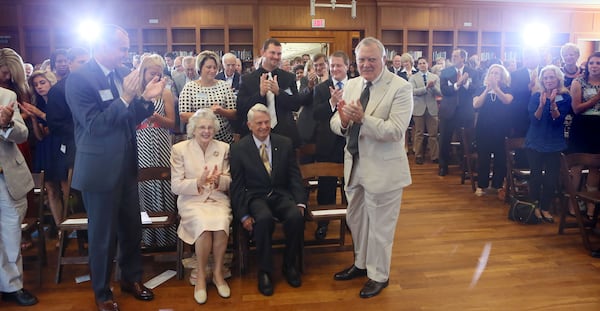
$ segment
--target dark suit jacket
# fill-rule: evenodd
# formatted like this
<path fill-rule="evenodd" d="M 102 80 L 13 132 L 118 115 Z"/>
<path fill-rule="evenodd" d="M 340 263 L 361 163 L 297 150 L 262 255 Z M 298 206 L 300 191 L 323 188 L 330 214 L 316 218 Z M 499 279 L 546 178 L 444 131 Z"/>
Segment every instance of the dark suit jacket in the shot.
<path fill-rule="evenodd" d="M 301 103 L 302 109 L 297 120 L 297 126 L 302 143 L 313 143 L 315 139 L 316 122 L 314 118 L 313 90 L 310 90 L 307 86 L 299 93 L 304 102 Z"/>
<path fill-rule="evenodd" d="M 337 135 L 331 131 L 330 122 L 331 118 L 337 110 L 332 111 L 330 105 L 329 100 L 331 97 L 329 87 L 333 87 L 333 83 L 332 79 L 328 79 L 328 80 L 316 86 L 314 92 L 313 103 L 314 111 L 313 116 L 317 123 L 315 140 L 316 146 L 316 160 L 318 161 L 343 163 L 343 152 L 345 144 L 345 137 Z"/>
<path fill-rule="evenodd" d="M 67 78 L 61 80 L 51 88 L 48 94 L 46 120 L 49 130 L 55 138 L 59 140 L 58 144 L 66 146 L 66 152 L 67 160 L 70 165 L 73 165 L 75 154 L 74 126 L 71 111 L 67 103 L 65 91 Z"/>
<path fill-rule="evenodd" d="M 270 137 L 272 154 L 272 172 L 270 176 L 264 167 L 252 135 L 247 135 L 238 142 L 231 145 L 230 156 L 230 168 L 232 179 L 230 189 L 231 200 L 234 217 L 238 220 L 249 214 L 248 204 L 255 198 L 267 197 L 268 193 L 289 197 L 298 204 L 306 204 L 306 194 L 302 183 L 302 179 L 296 159 L 296 153 L 289 138 L 272 133 Z"/>
<path fill-rule="evenodd" d="M 406 80 L 407 82 L 409 79 L 409 78 L 406 71 L 400 71 L 398 72 L 398 76 L 399 76 Z M 410 71 L 412 71 L 412 74 L 416 74 L 418 71 L 418 70 L 414 68 Z"/>
<path fill-rule="evenodd" d="M 464 85 L 457 90 L 454 89 L 454 85 L 457 81 L 457 71 L 455 65 L 442 70 L 440 77 L 440 86 L 443 97 L 440 106 L 438 116 L 442 119 L 450 119 L 455 118 L 459 120 L 468 121 L 474 120 L 473 98 L 479 83 L 476 79 L 477 75 L 473 69 L 466 66 L 463 67 L 463 72 L 467 72 L 472 80 L 470 84 L 469 89 L 465 89 Z"/>
<path fill-rule="evenodd" d="M 529 89 L 530 77 L 528 69 L 523 67 L 511 73 L 511 90 L 514 98 L 512 102 L 509 106 L 512 131 L 515 137 L 524 137 L 529 127 L 529 122 L 528 107 L 531 96 L 531 92 Z"/>
<path fill-rule="evenodd" d="M 234 74 L 232 85 L 232 89 L 236 92 L 239 90 L 241 79 L 241 75 L 236 71 Z M 220 71 L 215 77 L 215 79 L 220 80 L 226 81 L 225 75 L 223 71 Z"/>
<path fill-rule="evenodd" d="M 272 76 L 277 76 L 280 90 L 279 95 L 275 95 L 275 104 L 278 123 L 273 132 L 287 137 L 291 139 L 295 148 L 300 145 L 300 139 L 297 127 L 292 112 L 298 110 L 308 95 L 299 96 L 296 86 L 295 75 L 278 68 L 272 72 Z M 258 103 L 261 103 L 267 106 L 267 101 L 266 96 L 260 96 L 260 76 L 267 71 L 261 67 L 255 71 L 242 77 L 242 81 L 237 99 L 237 114 L 241 124 L 246 124 L 247 120 L 247 113 L 251 107 Z M 249 133 L 247 126 L 243 126 L 240 130 L 240 134 L 243 136 Z"/>
<path fill-rule="evenodd" d="M 133 100 L 127 108 L 120 98 L 109 99 L 101 97 L 101 91 L 105 94 L 110 93 L 110 88 L 108 80 L 95 60 L 93 58 L 79 70 L 71 73 L 66 83 L 66 99 L 73 115 L 75 130 L 76 154 L 72 182 L 73 188 L 84 191 L 101 192 L 113 190 L 123 173 L 122 167 L 132 167 L 125 161 L 134 161 L 133 167 L 137 168 L 136 138 L 135 131 L 136 125 L 153 113 L 154 107 L 152 103 L 138 99 Z M 128 68 L 117 68 L 117 79 L 122 80 L 129 72 Z"/>

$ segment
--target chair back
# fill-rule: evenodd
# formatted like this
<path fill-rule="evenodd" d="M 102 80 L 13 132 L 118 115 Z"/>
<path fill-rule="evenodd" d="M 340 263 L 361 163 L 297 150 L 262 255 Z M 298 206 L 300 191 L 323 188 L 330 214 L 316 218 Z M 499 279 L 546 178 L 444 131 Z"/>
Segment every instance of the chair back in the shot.
<path fill-rule="evenodd" d="M 588 192 L 585 188 L 586 179 L 589 172 L 600 170 L 600 154 L 575 153 L 567 155 L 563 153 L 561 156 L 561 186 L 567 197 L 569 202 L 575 211 L 575 216 L 585 248 L 591 251 L 592 249 L 588 229 L 589 225 L 583 219 L 583 217 L 579 211 L 579 202 L 586 204 L 595 204 L 593 226 L 594 228 L 598 211 L 597 207 L 600 202 L 600 192 Z M 565 215 L 568 208 L 568 204 L 564 204 L 558 233 L 562 233 L 562 230 L 565 226 Z"/>
<path fill-rule="evenodd" d="M 315 162 L 299 165 L 300 169 L 303 180 L 306 188 L 310 190 L 315 189 L 319 177 L 336 177 L 338 180 L 338 185 L 341 193 L 342 203 L 346 204 L 346 199 L 344 189 L 344 166 L 342 163 L 326 162 Z"/>
<path fill-rule="evenodd" d="M 26 213 L 26 218 L 34 218 L 43 221 L 44 215 L 44 205 L 45 189 L 44 185 L 45 181 L 45 173 L 43 170 L 39 173 L 31 173 L 34 182 L 34 186 L 29 195 L 28 196 L 28 200 L 31 199 L 34 204 L 30 204 Z M 36 207 L 31 209 L 29 207 Z"/>
<path fill-rule="evenodd" d="M 506 183 L 506 196 L 505 201 L 509 202 L 511 198 L 517 198 L 527 196 L 528 190 L 526 185 L 530 171 L 528 169 L 527 165 L 521 164 L 518 157 L 523 155 L 525 144 L 525 137 L 520 137 L 518 138 L 506 138 L 505 141 L 506 163 L 507 170 Z"/>

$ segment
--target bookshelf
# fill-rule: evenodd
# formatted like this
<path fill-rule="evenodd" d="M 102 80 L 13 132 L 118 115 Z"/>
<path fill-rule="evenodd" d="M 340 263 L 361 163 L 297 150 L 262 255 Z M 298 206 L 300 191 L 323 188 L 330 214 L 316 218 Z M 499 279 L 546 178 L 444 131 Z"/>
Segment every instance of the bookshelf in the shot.
<path fill-rule="evenodd" d="M 168 48 L 167 41 L 167 32 L 166 28 L 147 28 L 142 30 L 142 52 L 146 52 L 153 53 L 161 55 L 165 54 Z"/>
<path fill-rule="evenodd" d="M 200 51 L 209 50 L 213 51 L 220 56 L 224 55 L 225 47 L 225 28 L 206 28 L 204 29 L 200 29 L 200 34 L 199 38 L 200 46 Z"/>
<path fill-rule="evenodd" d="M 434 63 L 436 59 L 440 58 L 440 57 L 445 59 L 450 58 L 453 49 L 454 43 L 454 32 L 445 30 L 432 30 L 432 54 L 430 59 L 430 63 Z"/>
<path fill-rule="evenodd" d="M 171 28 L 171 48 L 170 50 L 181 56 L 193 55 L 197 53 L 196 28 L 188 27 L 184 27 L 180 28 Z"/>

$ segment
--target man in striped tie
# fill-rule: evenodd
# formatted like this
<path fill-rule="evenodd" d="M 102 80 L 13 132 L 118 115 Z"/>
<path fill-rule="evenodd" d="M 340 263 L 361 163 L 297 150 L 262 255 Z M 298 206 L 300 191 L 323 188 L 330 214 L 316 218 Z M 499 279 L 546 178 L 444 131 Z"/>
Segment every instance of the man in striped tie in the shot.
<path fill-rule="evenodd" d="M 248 126 L 252 135 L 247 135 L 231 146 L 230 161 L 232 180 L 230 190 L 234 218 L 242 223 L 243 228 L 253 234 L 256 245 L 258 268 L 258 290 L 267 297 L 273 294 L 274 288 L 271 280 L 274 268 L 272 252 L 272 237 L 275 217 L 283 223 L 286 241 L 286 249 L 284 254 L 283 273 L 288 283 L 293 287 L 301 286 L 298 257 L 302 243 L 304 228 L 304 212 L 306 205 L 306 195 L 296 158 L 295 150 L 290 139 L 284 136 L 271 133 L 271 118 L 267 107 L 260 103 L 255 105 L 247 112 Z"/>

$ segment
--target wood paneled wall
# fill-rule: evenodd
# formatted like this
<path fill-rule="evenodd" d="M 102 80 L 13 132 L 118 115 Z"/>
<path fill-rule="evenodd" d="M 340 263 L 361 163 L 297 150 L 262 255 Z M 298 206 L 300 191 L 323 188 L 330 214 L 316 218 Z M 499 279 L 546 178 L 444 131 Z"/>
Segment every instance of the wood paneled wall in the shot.
<path fill-rule="evenodd" d="M 528 4 L 526 0 L 521 4 L 497 2 L 481 2 L 461 0 L 411 2 L 383 0 L 358 0 L 357 19 L 351 19 L 349 9 L 339 8 L 334 11 L 329 8 L 316 8 L 316 16 L 310 17 L 308 0 L 147 0 L 103 0 L 78 1 L 72 0 L 24 0 L 17 3 L 13 0 L 0 0 L 3 16 L 0 20 L 0 35 L 19 36 L 8 45 L 17 45 L 18 49 L 25 49 L 24 30 L 33 27 L 59 29 L 73 28 L 80 19 L 89 16 L 129 28 L 156 27 L 227 27 L 241 25 L 252 27 L 255 56 L 259 51 L 260 43 L 270 36 L 272 31 L 311 31 L 310 23 L 312 18 L 323 18 L 326 22 L 326 30 L 360 31 L 367 36 L 379 36 L 382 29 L 447 29 L 451 30 L 470 29 L 477 31 L 519 31 L 525 23 L 537 20 L 548 24 L 552 31 L 571 33 L 572 38 L 600 32 L 600 4 L 587 6 Z M 149 24 L 149 19 L 158 19 L 158 24 Z M 51 36 L 49 48 L 55 48 Z M 318 0 L 319 3 L 326 3 L 326 0 Z M 339 3 L 349 3 L 345 0 L 340 0 Z"/>

